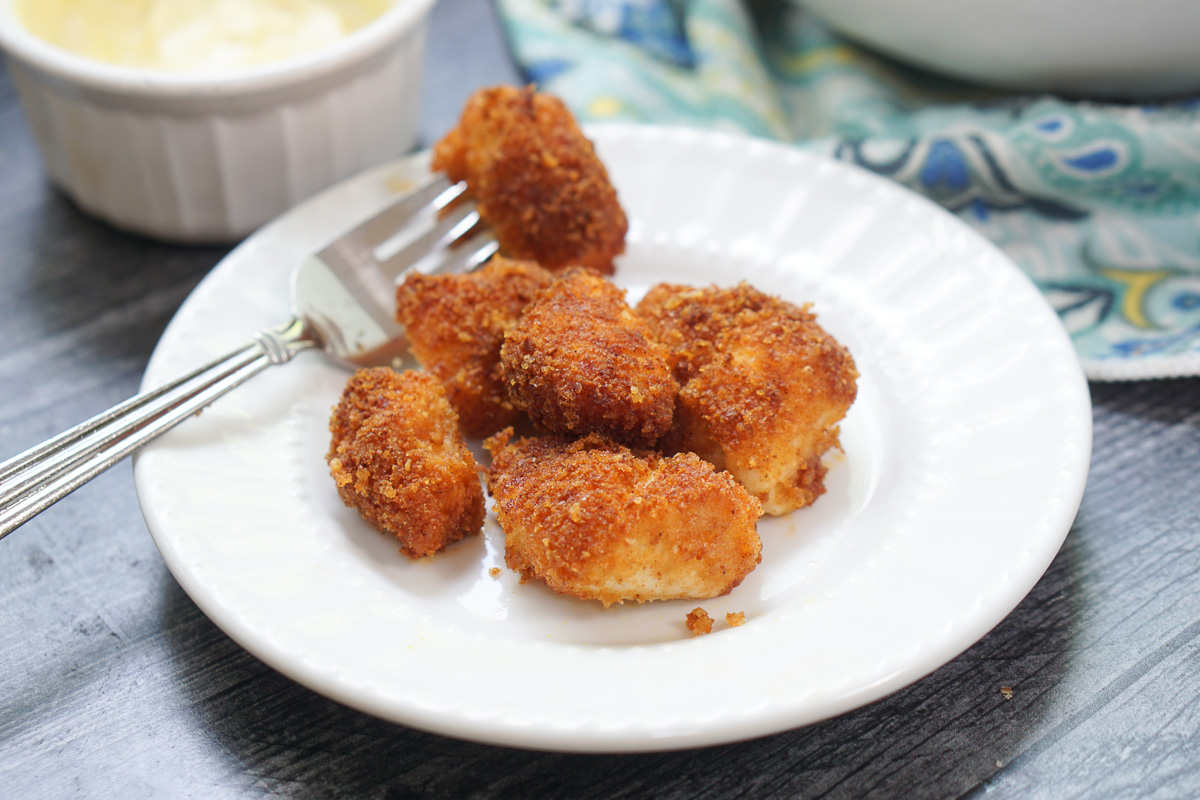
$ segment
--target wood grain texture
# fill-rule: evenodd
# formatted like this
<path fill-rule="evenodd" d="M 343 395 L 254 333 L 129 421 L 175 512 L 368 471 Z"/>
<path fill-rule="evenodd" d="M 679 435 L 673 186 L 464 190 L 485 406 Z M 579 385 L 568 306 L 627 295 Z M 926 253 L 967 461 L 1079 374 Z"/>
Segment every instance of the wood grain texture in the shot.
<path fill-rule="evenodd" d="M 197 610 L 166 570 L 145 529 L 126 464 L 88 485 L 0 543 L 0 796 L 8 798 L 528 798 L 948 798 L 1200 797 L 1200 380 L 1189 379 L 1094 386 L 1095 442 L 1091 477 L 1076 524 L 1053 565 L 1024 602 L 988 636 L 942 669 L 889 698 L 834 720 L 755 741 L 680 753 L 598 756 L 535 753 L 456 741 L 396 726 L 342 707 L 280 676 L 235 645 Z M 15 453 L 133 393 L 155 342 L 178 304 L 225 250 L 172 247 L 118 233 L 82 215 L 47 184 L 6 75 L 0 82 L 0 385 L 0 459 Z M 441 0 L 431 23 L 422 131 L 427 143 L 452 123 L 467 94 L 478 85 L 516 80 L 491 5 L 481 0 Z"/>

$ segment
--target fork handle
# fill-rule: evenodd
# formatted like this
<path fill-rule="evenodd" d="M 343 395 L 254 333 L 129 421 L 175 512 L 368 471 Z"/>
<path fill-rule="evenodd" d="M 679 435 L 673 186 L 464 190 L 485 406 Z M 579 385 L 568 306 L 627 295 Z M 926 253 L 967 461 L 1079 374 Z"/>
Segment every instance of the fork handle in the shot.
<path fill-rule="evenodd" d="M 5 462 L 0 465 L 0 539 L 54 503 L 237 386 L 272 365 L 289 362 L 296 353 L 319 344 L 311 327 L 295 317 L 285 324 L 259 332 L 250 343 L 162 387 L 138 395 L 49 440 Z"/>

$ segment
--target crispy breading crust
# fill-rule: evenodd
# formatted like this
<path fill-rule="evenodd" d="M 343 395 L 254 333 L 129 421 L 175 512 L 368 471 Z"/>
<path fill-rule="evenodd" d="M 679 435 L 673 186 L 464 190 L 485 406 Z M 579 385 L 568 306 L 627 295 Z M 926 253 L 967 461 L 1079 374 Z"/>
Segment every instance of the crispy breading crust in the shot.
<path fill-rule="evenodd" d="M 532 259 L 553 272 L 573 265 L 586 266 L 609 275 L 613 272 L 613 258 L 623 252 L 627 221 L 605 168 L 568 110 L 559 99 L 524 88 L 498 86 L 479 90 L 467 100 L 458 125 L 434 146 L 432 169 L 444 171 L 453 181 L 465 180 L 482 216 L 494 231 L 503 253 L 515 258 Z"/>
<path fill-rule="evenodd" d="M 685 383 L 678 396 L 672 429 L 659 444 L 666 451 L 692 451 L 731 473 L 762 502 L 766 513 L 778 516 L 809 504 L 825 491 L 822 454 L 838 445 L 838 424 L 856 397 L 857 371 L 850 353 L 819 326 L 807 307 L 801 308 L 743 285 L 729 289 L 659 285 L 648 292 L 636 309 L 659 338 L 670 346 L 675 374 Z"/>
<path fill-rule="evenodd" d="M 414 558 L 431 554 L 464 537 L 479 533 L 484 519 L 484 501 L 476 463 L 462 441 L 455 414 L 438 380 L 427 373 L 412 371 L 397 373 L 385 367 L 357 371 L 349 380 L 330 420 L 331 446 L 326 457 L 342 500 L 376 527 L 394 535 L 401 543 L 401 552 Z"/>
<path fill-rule="evenodd" d="M 633 445 L 652 445 L 670 426 L 678 385 L 669 370 L 666 348 L 652 338 L 649 326 L 626 305 L 623 291 L 588 270 L 570 270 L 536 296 L 517 323 L 506 331 L 501 352 L 503 372 L 510 399 L 517 408 L 527 411 L 536 424 L 553 433 L 584 435 L 593 431 Z"/>
<path fill-rule="evenodd" d="M 656 338 L 668 347 L 673 371 L 682 387 L 713 359 L 717 340 L 720 335 L 736 325 L 739 315 L 779 312 L 791 314 L 805 320 L 816 320 L 806 307 L 799 307 L 761 292 L 743 282 L 732 288 L 702 287 L 668 284 L 659 284 L 649 289 L 636 308 L 636 313 L 646 320 Z"/>
<path fill-rule="evenodd" d="M 626 600 L 703 599 L 729 593 L 759 564 L 761 545 L 756 529 L 761 506 L 735 480 L 690 453 L 667 458 L 651 450 L 634 451 L 595 435 L 573 441 L 558 436 L 512 440 L 511 428 L 484 442 L 494 458 L 487 479 L 495 513 L 506 535 L 506 565 L 520 573 L 523 581 L 537 577 L 559 593 L 609 604 Z"/>
<path fill-rule="evenodd" d="M 426 276 L 415 272 L 397 289 L 397 318 L 405 327 L 410 346 L 419 363 L 441 381 L 458 416 L 461 427 L 466 436 L 482 438 L 516 422 L 520 413 L 510 402 L 502 377 L 500 351 L 505 331 L 514 324 L 537 291 L 549 283 L 552 275 L 532 261 L 514 261 L 497 255 L 480 269 L 467 274 Z"/>

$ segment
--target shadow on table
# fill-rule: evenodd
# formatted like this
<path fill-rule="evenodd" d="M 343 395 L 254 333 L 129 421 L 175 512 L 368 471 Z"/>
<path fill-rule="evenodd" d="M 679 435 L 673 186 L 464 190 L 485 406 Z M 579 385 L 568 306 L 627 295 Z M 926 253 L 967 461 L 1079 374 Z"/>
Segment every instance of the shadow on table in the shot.
<path fill-rule="evenodd" d="M 1067 671 L 1080 590 L 1083 537 L 1071 536 L 1037 587 L 996 629 L 958 658 L 912 686 L 867 707 L 809 727 L 748 742 L 682 752 L 623 755 L 574 755 L 523 751 L 463 742 L 398 726 L 343 707 L 277 674 L 229 640 L 171 583 L 164 599 L 164 623 L 185 705 L 195 710 L 195 724 L 229 753 L 231 769 L 251 785 L 305 797 L 418 798 L 484 797 L 549 798 L 802 796 L 807 797 L 859 797 L 876 790 L 887 796 L 955 796 L 978 786 L 1061 717 L 1054 690 Z"/>

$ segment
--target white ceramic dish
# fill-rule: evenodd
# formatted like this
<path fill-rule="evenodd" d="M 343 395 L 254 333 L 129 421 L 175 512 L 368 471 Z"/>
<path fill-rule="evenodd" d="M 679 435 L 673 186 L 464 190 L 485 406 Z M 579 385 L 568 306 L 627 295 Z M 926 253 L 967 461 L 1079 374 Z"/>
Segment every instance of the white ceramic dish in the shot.
<path fill-rule="evenodd" d="M 1095 3 L 1090 0 L 910 0 L 900 3 L 889 0 L 797 0 L 838 31 L 900 59 L 967 80 L 1010 88 L 1102 97 L 1129 97 L 1178 94 L 1200 88 L 1200 5 L 1191 0 L 1149 0 Z"/>
<path fill-rule="evenodd" d="M 610 608 L 558 596 L 503 569 L 502 534 L 490 518 L 483 536 L 416 563 L 340 503 L 324 463 L 328 414 L 348 375 L 316 354 L 260 376 L 145 450 L 136 461 L 135 477 L 146 519 L 167 564 L 190 596 L 229 635 L 270 665 L 316 691 L 379 717 L 444 734 L 500 744 L 577 751 L 661 750 L 726 742 L 793 728 L 868 703 L 926 675 L 977 641 L 1025 596 L 1058 551 L 1080 502 L 1089 461 L 1091 422 L 1088 390 L 1067 335 L 1038 292 L 1002 254 L 948 213 L 883 179 L 776 144 L 711 133 L 645 127 L 604 127 L 591 130 L 631 219 L 628 249 L 614 277 L 633 297 L 659 280 L 728 284 L 742 279 L 796 301 L 812 301 L 822 322 L 853 351 L 862 374 L 858 399 L 843 425 L 844 453 L 833 456 L 826 494 L 807 510 L 762 522 L 763 562 L 742 585 L 723 599 Z M 144 378 L 147 388 L 233 347 L 286 314 L 288 271 L 297 260 L 425 173 L 424 159 L 395 162 L 343 183 L 264 228 L 231 254 L 196 288 L 162 337 Z M 719 621 L 713 634 L 689 640 L 683 617 L 699 604 Z M 747 624 L 731 629 L 722 621 L 727 611 L 745 611 Z"/>
<path fill-rule="evenodd" d="M 0 43 L 50 177 L 85 210 L 119 227 L 164 239 L 189 242 L 238 239 L 319 190 L 410 150 L 416 139 L 426 17 L 435 0 L 399 0 L 379 18 L 331 46 L 309 54 L 221 74 L 155 72 L 102 63 L 76 56 L 33 35 L 15 19 L 12 0 L 0 0 Z"/>

